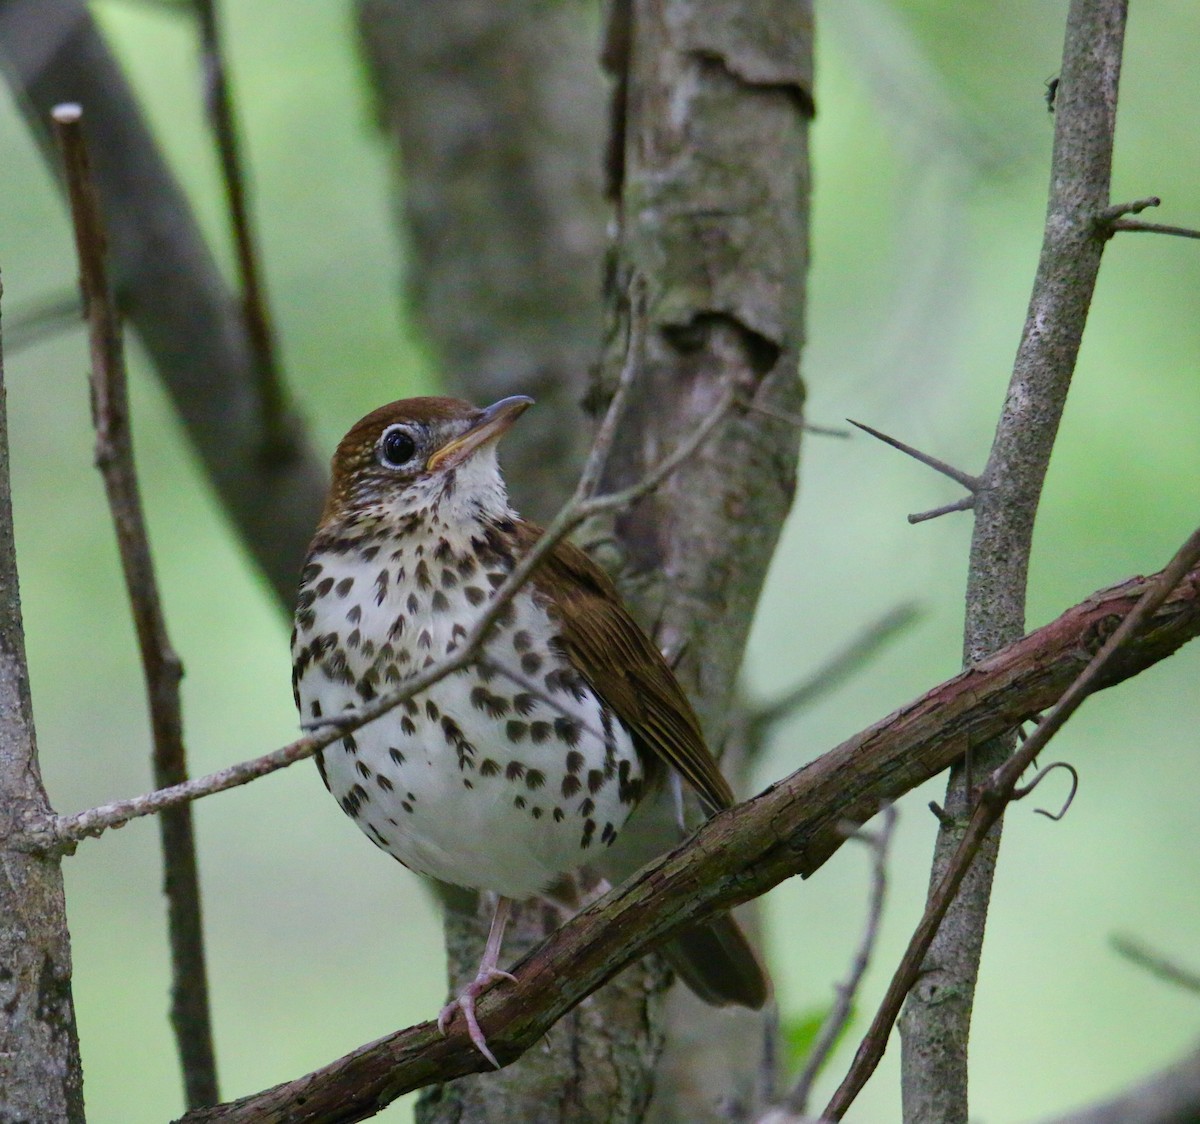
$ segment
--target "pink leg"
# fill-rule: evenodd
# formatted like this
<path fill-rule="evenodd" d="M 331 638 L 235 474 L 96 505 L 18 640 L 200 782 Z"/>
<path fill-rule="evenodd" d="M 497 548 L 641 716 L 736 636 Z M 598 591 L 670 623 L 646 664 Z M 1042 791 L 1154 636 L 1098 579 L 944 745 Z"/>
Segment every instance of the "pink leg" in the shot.
<path fill-rule="evenodd" d="M 442 1009 L 438 1017 L 438 1028 L 445 1034 L 456 1009 L 461 1011 L 466 1022 L 471 1041 L 483 1056 L 499 1069 L 500 1065 L 488 1046 L 475 1014 L 475 999 L 494 981 L 499 979 L 516 980 L 512 974 L 497 968 L 504 933 L 511 909 L 511 900 L 499 896 L 492 920 L 483 956 L 474 980 Z"/>

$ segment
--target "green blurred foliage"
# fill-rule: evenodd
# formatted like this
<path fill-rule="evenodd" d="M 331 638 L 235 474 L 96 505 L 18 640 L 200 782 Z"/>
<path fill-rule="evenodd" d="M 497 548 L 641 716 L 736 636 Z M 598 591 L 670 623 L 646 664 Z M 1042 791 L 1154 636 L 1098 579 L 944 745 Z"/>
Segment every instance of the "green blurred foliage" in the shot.
<path fill-rule="evenodd" d="M 831 1012 L 831 1008 L 813 1008 L 783 1017 L 781 1021 L 781 1036 L 783 1044 L 783 1060 L 787 1070 L 797 1073 L 807 1060 L 827 1019 Z M 851 1017 L 839 1030 L 836 1042 L 840 1043 L 846 1036 L 853 1024 L 854 1012 L 852 1008 Z"/>
<path fill-rule="evenodd" d="M 1065 3 L 846 2 L 820 9 L 812 277 L 806 373 L 814 422 L 856 417 L 974 471 L 982 465 L 1017 343 L 1041 236 L 1052 126 L 1043 87 L 1058 67 Z M 1197 811 L 1200 655 L 1191 651 L 1088 703 L 1050 751 L 1081 768 L 1082 792 L 1057 826 L 1018 807 L 1009 820 L 985 950 L 974 1035 L 973 1110 L 990 1121 L 1037 1119 L 1122 1086 L 1182 1051 L 1196 1034 L 1195 1003 L 1114 957 L 1107 934 L 1127 930 L 1196 968 L 1200 910 Z M 233 1096 L 285 1079 L 437 1009 L 444 991 L 438 916 L 414 880 L 362 841 L 305 765 L 197 807 L 222 1088 Z M 265 0 L 225 6 L 229 47 L 272 300 L 289 381 L 322 449 L 378 402 L 433 386 L 425 351 L 401 316 L 402 247 L 394 236 L 388 157 L 373 126 L 347 4 Z M 1194 242 L 1124 234 L 1110 244 L 1043 502 L 1033 560 L 1029 624 L 1038 625 L 1098 586 L 1159 567 L 1196 523 L 1200 260 Z M 857 679 L 783 727 L 758 771 L 761 784 L 789 771 L 958 669 L 969 515 L 910 528 L 902 516 L 955 498 L 954 486 L 874 442 L 810 437 L 800 487 L 746 661 L 750 689 L 766 698 L 806 676 L 891 605 L 916 597 L 928 613 Z M 7 357 L 18 543 L 43 768 L 55 807 L 67 812 L 148 787 L 147 729 L 132 633 L 90 446 L 83 333 L 76 329 Z M 196 773 L 269 749 L 293 736 L 285 621 L 245 562 L 134 342 L 131 351 L 137 450 L 173 639 L 184 658 L 187 738 Z M 83 846 L 66 865 L 88 1101 L 93 1121 L 159 1121 L 181 1108 L 166 1010 L 167 967 L 155 826 L 144 821 Z M 1177 1 L 1133 11 L 1123 81 L 1113 198 L 1163 196 L 1160 221 L 1200 225 L 1192 47 L 1200 33 L 1200 9 Z M 143 97 L 160 139 L 224 262 L 230 259 L 211 147 L 201 119 L 191 21 L 168 6 L 110 2 L 95 6 Z M 868 883 L 863 863 L 841 853 L 816 877 L 770 895 L 766 916 L 779 1000 L 786 1014 L 825 1006 L 857 943 Z M 75 272 L 63 206 L 10 101 L 0 101 L 0 253 L 8 328 L 45 295 L 70 288 Z M 856 1009 L 871 1012 L 923 905 L 934 824 L 924 806 L 942 787 L 935 782 L 902 802 L 883 934 Z M 851 1114 L 859 1122 L 898 1118 L 896 1047 Z M 855 1026 L 828 1067 L 817 1097 L 839 1079 L 858 1040 Z"/>

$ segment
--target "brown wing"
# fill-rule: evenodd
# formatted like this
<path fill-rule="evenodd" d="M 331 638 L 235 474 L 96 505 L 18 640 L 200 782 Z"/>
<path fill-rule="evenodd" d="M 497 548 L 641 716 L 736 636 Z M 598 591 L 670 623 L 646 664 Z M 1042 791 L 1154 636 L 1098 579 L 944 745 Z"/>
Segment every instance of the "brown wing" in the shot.
<path fill-rule="evenodd" d="M 551 595 L 559 616 L 568 655 L 593 688 L 601 695 L 635 736 L 641 747 L 676 769 L 712 810 L 727 808 L 734 802 L 733 793 L 707 747 L 695 713 L 660 651 L 625 609 L 611 580 L 585 553 L 567 542 L 557 545 L 533 575 L 534 586 Z M 526 523 L 530 546 L 542 532 Z"/>

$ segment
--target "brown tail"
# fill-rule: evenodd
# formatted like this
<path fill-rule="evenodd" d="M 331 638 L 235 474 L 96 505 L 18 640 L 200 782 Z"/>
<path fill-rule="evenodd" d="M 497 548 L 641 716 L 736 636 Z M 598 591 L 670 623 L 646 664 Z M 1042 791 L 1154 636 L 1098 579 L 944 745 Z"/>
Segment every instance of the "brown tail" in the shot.
<path fill-rule="evenodd" d="M 732 916 L 726 913 L 701 926 L 686 931 L 665 945 L 661 950 L 684 983 L 703 1001 L 714 1006 L 738 1005 L 759 1010 L 765 1003 L 770 992 L 767 977 L 750 943 Z"/>

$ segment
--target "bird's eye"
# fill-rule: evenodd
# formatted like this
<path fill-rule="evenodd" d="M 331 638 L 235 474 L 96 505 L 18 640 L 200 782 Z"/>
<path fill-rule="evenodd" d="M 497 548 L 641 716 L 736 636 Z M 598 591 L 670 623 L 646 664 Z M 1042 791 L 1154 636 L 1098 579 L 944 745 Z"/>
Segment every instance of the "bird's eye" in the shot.
<path fill-rule="evenodd" d="M 410 462 L 416 453 L 416 441 L 406 427 L 397 425 L 385 430 L 379 442 L 379 454 L 381 462 L 386 468 L 402 468 Z"/>

